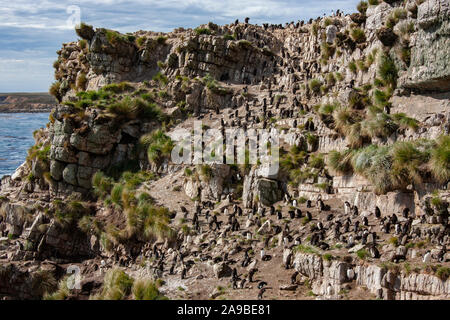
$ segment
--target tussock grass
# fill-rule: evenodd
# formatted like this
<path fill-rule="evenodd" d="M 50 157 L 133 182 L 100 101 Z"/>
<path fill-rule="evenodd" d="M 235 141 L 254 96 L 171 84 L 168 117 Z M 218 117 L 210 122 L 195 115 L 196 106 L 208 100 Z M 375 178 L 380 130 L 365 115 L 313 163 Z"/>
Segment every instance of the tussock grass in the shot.
<path fill-rule="evenodd" d="M 144 119 L 154 119 L 160 121 L 164 118 L 163 114 L 160 108 L 154 103 L 148 102 L 143 100 L 139 98 L 132 98 L 127 96 L 114 103 L 107 106 L 107 110 L 112 114 L 119 117 L 129 119 L 143 118 Z"/>
<path fill-rule="evenodd" d="M 126 82 L 121 82 L 119 83 L 114 83 L 104 86 L 103 89 L 104 91 L 108 92 L 117 93 L 115 94 L 127 92 L 133 90 L 134 90 L 134 88 L 130 83 Z"/>
<path fill-rule="evenodd" d="M 53 96 L 59 101 L 57 102 L 61 102 L 62 98 L 61 89 L 61 84 L 58 80 L 51 85 L 49 89 L 49 93 Z"/>
<path fill-rule="evenodd" d="M 385 193 L 389 191 L 400 190 L 404 189 L 410 184 L 422 184 L 426 178 L 428 173 L 432 174 L 434 178 L 440 181 L 447 181 L 449 176 L 450 160 L 449 136 L 442 136 L 437 142 L 423 139 L 405 142 L 397 142 L 388 146 L 382 146 L 372 145 L 356 150 L 339 152 L 335 151 L 330 152 L 327 163 L 333 170 L 345 174 L 355 172 L 367 178 L 374 185 L 376 193 Z M 437 170 L 433 167 L 434 163 L 433 156 L 437 154 L 448 156 L 441 158 Z"/>
<path fill-rule="evenodd" d="M 365 1 L 360 1 L 357 6 L 357 9 L 361 14 L 365 14 L 368 7 L 368 3 Z"/>
<path fill-rule="evenodd" d="M 160 165 L 164 159 L 169 158 L 174 145 L 173 141 L 165 134 L 163 130 L 159 129 L 152 132 L 141 137 L 140 141 L 141 145 L 147 148 L 147 155 L 150 162 L 156 165 Z"/>
<path fill-rule="evenodd" d="M 450 136 L 446 135 L 442 135 L 437 141 L 436 147 L 432 150 L 431 155 L 431 159 L 429 165 L 431 171 L 436 179 L 441 182 L 444 183 L 450 179 Z"/>
<path fill-rule="evenodd" d="M 359 28 L 352 28 L 350 32 L 350 36 L 354 42 L 358 43 L 362 43 L 366 41 L 366 37 L 363 29 Z"/>
<path fill-rule="evenodd" d="M 75 31 L 78 36 L 83 39 L 90 40 L 91 36 L 93 36 L 94 32 L 93 27 L 83 22 L 80 23 L 80 24 L 75 27 Z"/>
<path fill-rule="evenodd" d="M 353 172 L 353 168 L 351 162 L 353 154 L 353 150 L 348 150 L 341 153 L 341 152 L 336 151 L 332 150 L 328 155 L 327 160 L 327 165 L 337 172 L 343 174 L 349 174 Z"/>
<path fill-rule="evenodd" d="M 356 61 L 351 61 L 350 63 L 349 61 L 348 67 L 351 72 L 355 74 L 357 73 L 357 66 L 355 62 Z"/>
<path fill-rule="evenodd" d="M 92 184 L 94 191 L 95 194 L 100 197 L 103 198 L 111 192 L 113 185 L 113 179 L 109 177 L 106 176 L 103 172 L 99 171 L 93 175 L 92 180 Z"/>
<path fill-rule="evenodd" d="M 317 94 L 318 92 L 319 94 L 322 84 L 322 82 L 318 79 L 313 79 L 308 82 L 309 89 L 313 92 Z"/>
<path fill-rule="evenodd" d="M 48 292 L 44 294 L 43 299 L 44 300 L 66 300 L 70 295 L 70 291 L 68 287 L 68 280 L 69 276 L 67 276 L 60 280 L 58 284 L 58 286 L 57 290 L 52 293 Z"/>
<path fill-rule="evenodd" d="M 194 32 L 198 35 L 211 35 L 212 33 L 211 29 L 207 28 L 201 28 L 197 27 L 199 28 L 194 29 Z"/>
<path fill-rule="evenodd" d="M 385 54 L 380 54 L 379 57 L 378 67 L 377 74 L 380 79 L 386 84 L 384 85 L 388 85 L 392 88 L 395 88 L 398 76 L 398 72 L 394 62 L 390 57 Z"/>
<path fill-rule="evenodd" d="M 116 268 L 108 271 L 105 275 L 101 293 L 96 296 L 92 297 L 95 300 L 122 300 L 126 298 L 131 292 L 132 287 L 135 280 L 127 274 L 121 269 Z"/>
<path fill-rule="evenodd" d="M 134 300 L 168 300 L 168 298 L 164 296 L 159 292 L 158 287 L 156 283 L 150 280 L 144 279 L 134 280 L 133 286 L 131 292 L 132 290 Z"/>
<path fill-rule="evenodd" d="M 63 225 L 63 226 L 67 226 L 75 224 L 84 216 L 90 214 L 90 210 L 84 203 L 77 201 L 63 202 L 54 202 L 55 207 L 55 211 L 54 215 L 57 221 Z"/>
<path fill-rule="evenodd" d="M 209 91 L 215 94 L 221 95 L 225 95 L 230 93 L 230 91 L 220 86 L 215 79 L 214 80 L 210 74 L 207 75 L 201 79 L 201 82 L 206 86 Z"/>
<path fill-rule="evenodd" d="M 321 58 L 325 61 L 326 61 L 331 57 L 334 55 L 335 51 L 336 48 L 333 46 L 324 41 L 324 42 L 321 43 Z"/>

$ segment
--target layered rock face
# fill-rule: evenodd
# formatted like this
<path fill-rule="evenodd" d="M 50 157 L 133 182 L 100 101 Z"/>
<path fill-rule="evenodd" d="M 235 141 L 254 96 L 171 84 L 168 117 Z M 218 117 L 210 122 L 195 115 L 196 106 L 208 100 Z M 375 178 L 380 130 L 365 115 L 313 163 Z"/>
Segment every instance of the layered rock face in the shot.
<path fill-rule="evenodd" d="M 27 160 L 12 176 L 2 178 L 0 186 L 0 261 L 9 267 L 0 270 L 0 295 L 30 299 L 45 293 L 32 288 L 35 272 L 48 269 L 59 280 L 62 271 L 47 267 L 46 259 L 59 266 L 73 263 L 86 269 L 86 276 L 98 277 L 115 267 L 127 268 L 133 275 L 167 279 L 164 289 L 170 297 L 179 297 L 173 288 L 183 284 L 199 292 L 185 297 L 215 298 L 225 293 L 221 290 L 210 293 L 205 287 L 227 286 L 226 279 L 232 276 L 234 292 L 229 297 L 252 298 L 258 293 L 250 275 L 256 272 L 285 293 L 272 293 L 281 298 L 449 299 L 449 271 L 448 176 L 450 169 L 447 142 L 450 126 L 449 6 L 446 0 L 408 1 L 380 1 L 351 15 L 338 14 L 305 22 L 258 26 L 246 22 L 220 26 L 210 23 L 193 30 L 177 29 L 170 33 L 138 32 L 126 35 L 110 30 L 82 25 L 77 30 L 80 41 L 64 44 L 54 65 L 56 82 L 50 90 L 61 102 L 52 112 L 48 128 L 35 134 L 36 145 L 30 150 Z M 179 164 L 171 162 L 171 153 L 180 130 L 193 133 L 194 121 L 202 121 L 202 130 L 217 129 L 213 136 L 229 128 L 258 129 L 280 133 L 280 171 L 270 174 L 261 162 L 232 164 L 216 163 Z M 17 283 L 6 285 L 4 274 L 16 274 Z M 234 271 L 251 283 L 235 283 Z M 291 276 L 297 270 L 302 279 Z"/>
<path fill-rule="evenodd" d="M 449 48 L 450 44 L 449 25 L 449 13 L 450 7 L 448 2 L 439 0 L 427 1 L 418 6 L 417 13 L 417 20 L 419 29 L 415 38 L 412 39 L 411 62 L 407 75 L 404 86 L 412 88 L 423 88 L 432 90 L 449 91 L 449 86 L 448 63 L 450 55 Z"/>
<path fill-rule="evenodd" d="M 154 123 L 142 121 L 137 119 L 120 123 L 116 120 L 107 117 L 94 119 L 95 115 L 86 115 L 81 119 L 74 117 L 65 117 L 64 115 L 75 112 L 67 107 L 60 106 L 53 111 L 53 122 L 50 131 L 50 173 L 53 180 L 50 186 L 50 191 L 56 194 L 73 192 L 86 193 L 91 187 L 92 176 L 98 171 L 105 171 L 113 167 L 122 165 L 126 162 L 135 162 L 139 165 L 140 159 L 145 159 L 143 155 L 138 153 L 135 148 L 139 138 L 158 126 Z"/>
<path fill-rule="evenodd" d="M 380 299 L 393 300 L 414 300 L 445 299 L 449 299 L 449 282 L 432 275 L 414 273 L 410 274 L 400 273 L 395 270 L 390 270 L 386 267 L 374 265 L 360 265 L 355 267 L 350 263 L 335 261 L 326 261 L 315 255 L 299 253 L 295 256 L 294 267 L 299 273 L 313 280 L 312 291 L 318 295 L 333 299 L 338 297 L 345 290 L 346 285 L 354 281 L 360 286 L 366 287 L 370 292 Z"/>

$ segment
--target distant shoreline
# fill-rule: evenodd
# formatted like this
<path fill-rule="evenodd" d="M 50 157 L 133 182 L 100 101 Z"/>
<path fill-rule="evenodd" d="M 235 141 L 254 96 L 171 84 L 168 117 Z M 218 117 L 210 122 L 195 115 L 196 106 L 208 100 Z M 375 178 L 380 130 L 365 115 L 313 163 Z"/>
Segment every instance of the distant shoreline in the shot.
<path fill-rule="evenodd" d="M 48 93 L 30 93 L 24 92 L 26 93 L 0 93 L 0 113 L 46 113 L 50 112 L 58 104 L 55 98 Z"/>
<path fill-rule="evenodd" d="M 53 108 L 51 108 L 49 109 L 29 110 L 27 109 L 23 110 L 19 109 L 15 110 L 1 110 L 0 108 L 0 114 L 9 114 L 24 113 L 28 113 L 32 114 L 37 113 L 49 113 L 51 112 Z"/>

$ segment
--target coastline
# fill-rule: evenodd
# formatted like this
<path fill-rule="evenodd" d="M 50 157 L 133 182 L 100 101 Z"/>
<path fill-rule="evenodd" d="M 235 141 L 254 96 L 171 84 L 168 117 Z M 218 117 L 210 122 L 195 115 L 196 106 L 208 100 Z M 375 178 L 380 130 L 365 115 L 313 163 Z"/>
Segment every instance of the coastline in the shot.
<path fill-rule="evenodd" d="M 51 110 L 57 106 L 57 102 L 52 96 L 47 93 L 29 93 L 25 92 L 23 93 L 0 93 L 0 113 L 42 113 L 51 112 Z"/>
<path fill-rule="evenodd" d="M 8 114 L 27 113 L 33 114 L 38 113 L 50 113 L 54 107 L 50 108 L 34 110 L 24 109 L 6 110 L 1 110 L 0 108 L 0 114 Z"/>
<path fill-rule="evenodd" d="M 17 169 L 21 166 L 26 159 L 28 149 L 34 145 L 35 141 L 33 135 L 33 131 L 43 127 L 48 123 L 48 117 L 49 113 L 43 109 L 26 110 L 14 109 L 15 112 L 0 112 L 0 179 L 4 179 L 7 176 L 12 176 Z"/>

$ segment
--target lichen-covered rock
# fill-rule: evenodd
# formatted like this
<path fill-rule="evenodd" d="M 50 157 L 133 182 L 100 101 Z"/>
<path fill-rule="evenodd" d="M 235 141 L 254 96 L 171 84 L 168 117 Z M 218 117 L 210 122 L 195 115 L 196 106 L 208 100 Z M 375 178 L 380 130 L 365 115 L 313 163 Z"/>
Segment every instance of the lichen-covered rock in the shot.
<path fill-rule="evenodd" d="M 328 25 L 326 29 L 326 42 L 330 44 L 334 43 L 335 39 L 336 39 L 336 35 L 338 31 L 337 27 L 334 25 Z"/>
<path fill-rule="evenodd" d="M 68 164 L 63 171 L 62 176 L 64 181 L 69 184 L 73 185 L 77 185 L 77 176 L 78 166 L 74 164 Z"/>
<path fill-rule="evenodd" d="M 404 87 L 413 88 L 421 90 L 434 90 L 445 91 L 450 89 L 450 66 L 448 62 L 450 59 L 450 34 L 448 31 L 450 27 L 450 21 L 448 18 L 450 14 L 450 6 L 446 0 L 427 0 L 418 7 L 418 23 L 420 28 L 415 37 L 415 44 L 411 49 L 411 61 L 406 78 L 401 80 Z"/>

